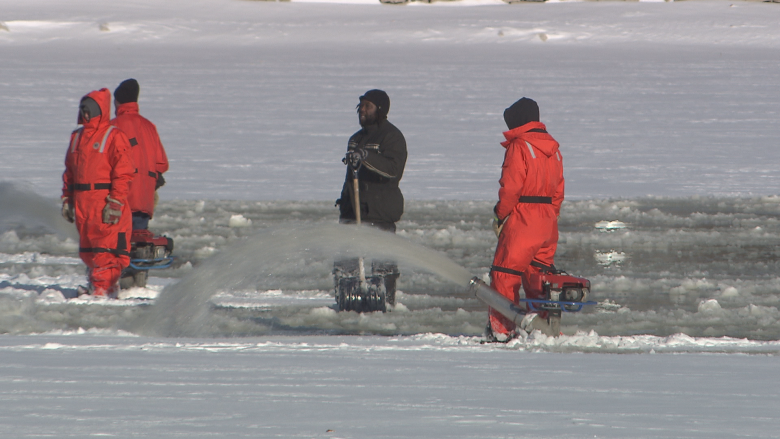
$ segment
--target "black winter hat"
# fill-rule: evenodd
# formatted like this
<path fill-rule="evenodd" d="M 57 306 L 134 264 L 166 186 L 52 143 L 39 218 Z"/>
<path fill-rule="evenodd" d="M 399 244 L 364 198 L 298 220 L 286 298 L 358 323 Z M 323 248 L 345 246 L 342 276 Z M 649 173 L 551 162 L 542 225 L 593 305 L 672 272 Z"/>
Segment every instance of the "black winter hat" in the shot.
<path fill-rule="evenodd" d="M 376 89 L 368 90 L 363 96 L 360 96 L 360 101 L 367 100 L 377 106 L 377 119 L 380 121 L 386 119 L 389 111 L 390 105 L 390 101 L 389 97 L 385 91 Z"/>
<path fill-rule="evenodd" d="M 116 102 L 120 104 L 131 102 L 137 102 L 139 93 L 139 85 L 136 80 L 131 78 L 126 80 L 119 84 L 119 85 L 114 92 L 114 97 Z"/>
<path fill-rule="evenodd" d="M 511 130 L 533 121 L 539 121 L 539 109 L 538 105 L 534 100 L 524 97 L 507 108 L 504 112 L 504 119 L 509 129 Z"/>

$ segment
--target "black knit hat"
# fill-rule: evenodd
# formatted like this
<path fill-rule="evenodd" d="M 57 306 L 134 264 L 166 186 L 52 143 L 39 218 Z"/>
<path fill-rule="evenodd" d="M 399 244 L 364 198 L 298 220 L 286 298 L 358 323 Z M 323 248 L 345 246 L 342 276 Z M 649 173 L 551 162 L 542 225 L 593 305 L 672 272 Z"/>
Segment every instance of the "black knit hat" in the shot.
<path fill-rule="evenodd" d="M 359 97 L 360 101 L 367 100 L 377 106 L 377 120 L 381 121 L 386 119 L 389 111 L 390 105 L 390 101 L 389 97 L 386 92 L 377 89 L 373 89 L 368 91 L 362 96 Z"/>
<path fill-rule="evenodd" d="M 120 104 L 131 102 L 137 102 L 139 93 L 139 85 L 136 80 L 131 78 L 126 80 L 119 84 L 119 85 L 114 92 L 114 97 L 116 102 Z"/>
<path fill-rule="evenodd" d="M 539 109 L 538 105 L 534 100 L 524 97 L 517 101 L 504 111 L 504 119 L 509 129 L 511 130 L 533 121 L 539 121 Z"/>

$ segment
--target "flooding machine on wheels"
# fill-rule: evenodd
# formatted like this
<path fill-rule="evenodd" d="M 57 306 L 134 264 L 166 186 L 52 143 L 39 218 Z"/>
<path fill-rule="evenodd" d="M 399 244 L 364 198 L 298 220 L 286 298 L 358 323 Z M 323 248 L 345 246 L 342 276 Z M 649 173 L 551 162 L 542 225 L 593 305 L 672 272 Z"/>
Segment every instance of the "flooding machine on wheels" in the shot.
<path fill-rule="evenodd" d="M 378 311 L 385 312 L 388 305 L 395 306 L 395 281 L 399 274 L 396 266 L 393 262 L 373 261 L 371 265 L 371 274 L 367 275 L 364 257 L 335 261 L 333 270 L 335 293 L 335 298 L 340 311 L 373 312 Z M 361 224 L 360 201 L 358 174 L 363 161 L 351 159 L 349 152 L 342 160 L 352 170 L 354 208 L 357 226 Z"/>

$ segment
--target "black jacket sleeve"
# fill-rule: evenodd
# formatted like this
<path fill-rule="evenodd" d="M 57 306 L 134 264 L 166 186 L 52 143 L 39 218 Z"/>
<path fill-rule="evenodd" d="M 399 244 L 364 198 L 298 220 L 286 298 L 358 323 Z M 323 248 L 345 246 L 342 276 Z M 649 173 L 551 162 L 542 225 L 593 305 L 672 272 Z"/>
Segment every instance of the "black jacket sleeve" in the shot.
<path fill-rule="evenodd" d="M 387 133 L 382 140 L 379 149 L 374 149 L 368 148 L 368 155 L 363 162 L 364 166 L 369 170 L 386 178 L 399 180 L 402 176 L 407 158 L 407 149 L 405 139 L 403 135 L 398 129 L 393 126 Z"/>

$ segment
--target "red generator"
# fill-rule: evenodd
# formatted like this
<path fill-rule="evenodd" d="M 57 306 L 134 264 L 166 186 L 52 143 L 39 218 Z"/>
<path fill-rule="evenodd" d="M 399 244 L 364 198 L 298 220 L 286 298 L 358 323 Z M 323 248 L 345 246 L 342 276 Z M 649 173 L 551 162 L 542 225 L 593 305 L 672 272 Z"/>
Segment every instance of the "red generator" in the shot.
<path fill-rule="evenodd" d="M 135 287 L 145 287 L 148 276 L 148 271 L 152 269 L 165 269 L 172 265 L 174 258 L 172 254 L 174 246 L 173 239 L 163 236 L 156 236 L 151 232 L 145 229 L 133 230 L 130 240 L 131 247 L 130 254 L 130 266 L 123 270 L 120 280 L 120 286 L 123 290 Z"/>
<path fill-rule="evenodd" d="M 590 280 L 574 276 L 558 270 L 553 271 L 523 275 L 522 279 L 525 298 L 520 300 L 527 304 L 529 312 L 539 312 L 542 318 L 547 313 L 547 318 L 552 330 L 557 335 L 560 331 L 560 323 L 562 312 L 579 312 L 584 305 L 596 305 L 597 302 L 587 300 L 590 293 Z"/>

